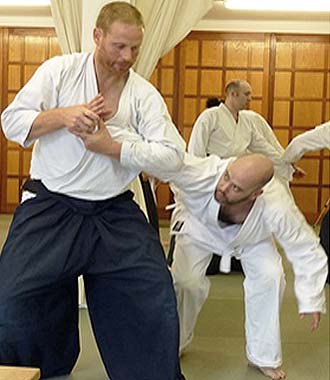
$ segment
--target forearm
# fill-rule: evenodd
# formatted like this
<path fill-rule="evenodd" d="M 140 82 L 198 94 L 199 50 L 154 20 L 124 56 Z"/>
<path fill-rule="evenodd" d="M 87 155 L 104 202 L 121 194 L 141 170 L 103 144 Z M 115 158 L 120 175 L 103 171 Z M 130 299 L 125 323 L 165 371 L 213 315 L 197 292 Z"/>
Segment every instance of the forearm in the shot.
<path fill-rule="evenodd" d="M 285 161 L 290 162 L 295 162 L 299 160 L 306 152 L 311 151 L 316 151 L 321 149 L 326 148 L 330 149 L 330 122 L 327 122 L 295 137 L 290 143 L 286 149 L 283 157 Z"/>
<path fill-rule="evenodd" d="M 125 141 L 121 146 L 120 162 L 125 167 L 136 169 L 143 171 L 165 182 L 169 181 L 178 171 L 181 167 L 183 163 L 183 158 L 184 152 L 178 149 L 174 146 L 164 145 L 163 143 L 159 142 L 133 141 L 135 142 Z"/>
<path fill-rule="evenodd" d="M 300 313 L 321 312 L 325 311 L 324 287 L 327 275 L 327 257 L 319 242 L 319 240 L 315 233 L 297 208 L 293 208 L 289 203 L 283 201 L 282 208 L 286 209 L 284 218 L 276 221 L 277 226 L 275 236 L 283 248 L 288 258 L 292 265 L 295 277 L 295 292 L 298 300 L 299 310 Z M 285 194 L 279 194 L 284 201 Z"/>
<path fill-rule="evenodd" d="M 33 122 L 29 133 L 26 140 L 27 142 L 30 141 L 35 140 L 40 137 L 44 135 L 65 127 L 65 123 L 63 115 L 63 108 L 56 108 L 58 109 L 53 109 L 40 112 Z"/>

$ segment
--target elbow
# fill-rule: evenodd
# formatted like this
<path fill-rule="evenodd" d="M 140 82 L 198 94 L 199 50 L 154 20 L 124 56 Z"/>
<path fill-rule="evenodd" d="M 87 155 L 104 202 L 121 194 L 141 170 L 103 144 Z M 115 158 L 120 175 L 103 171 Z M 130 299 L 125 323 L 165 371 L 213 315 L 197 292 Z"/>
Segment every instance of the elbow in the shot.
<path fill-rule="evenodd" d="M 1 126 L 4 136 L 9 140 L 11 140 L 11 136 L 10 129 L 11 131 L 8 121 L 8 117 L 7 110 L 5 110 L 1 115 Z"/>
<path fill-rule="evenodd" d="M 169 152 L 160 159 L 159 163 L 162 163 L 157 167 L 150 168 L 149 174 L 153 175 L 159 179 L 164 182 L 169 182 L 176 177 L 178 172 L 180 171 L 183 166 L 183 162 L 184 152 L 173 151 Z"/>
<path fill-rule="evenodd" d="M 184 158 L 184 152 L 178 151 L 174 151 L 169 159 L 170 162 L 172 162 L 171 167 L 172 171 L 178 172 L 183 166 Z"/>

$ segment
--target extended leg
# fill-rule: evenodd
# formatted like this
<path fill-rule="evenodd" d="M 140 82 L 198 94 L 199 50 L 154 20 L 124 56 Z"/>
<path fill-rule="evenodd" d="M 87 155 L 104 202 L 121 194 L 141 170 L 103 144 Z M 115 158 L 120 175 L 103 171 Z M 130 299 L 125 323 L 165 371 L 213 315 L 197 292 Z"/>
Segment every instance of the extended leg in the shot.
<path fill-rule="evenodd" d="M 202 247 L 197 246 L 188 236 L 177 236 L 174 254 L 174 261 L 172 265 L 172 272 L 177 299 L 180 324 L 180 351 L 184 350 L 191 341 L 193 336 L 193 332 L 197 319 L 199 313 L 208 295 L 210 286 L 210 282 L 205 273 L 213 254 L 205 251 Z"/>
<path fill-rule="evenodd" d="M 259 367 L 264 374 L 274 379 L 282 379 L 286 374 L 279 368 L 282 361 L 280 331 L 280 310 L 285 284 L 284 273 L 280 256 L 273 241 L 269 240 L 258 244 L 257 246 L 247 248 L 243 254 L 241 259 L 243 268 L 246 276 L 244 283 L 246 323 L 245 322 L 247 344 L 246 345 L 248 360 L 255 366 Z"/>
<path fill-rule="evenodd" d="M 66 222 L 64 215 L 69 213 L 59 208 L 50 200 L 42 200 L 35 199 L 24 202 L 16 211 L 0 260 L 0 364 L 27 366 L 35 366 L 41 368 L 42 377 L 57 376 L 70 373 L 75 363 L 79 353 L 78 313 L 77 298 L 77 277 L 72 273 L 62 277 L 65 267 L 64 263 L 68 262 L 66 253 L 71 245 L 69 232 L 65 232 Z M 51 214 L 46 213 L 48 209 L 52 209 Z"/>
<path fill-rule="evenodd" d="M 103 361 L 110 378 L 114 380 L 183 380 L 178 359 L 179 327 L 174 290 L 171 277 L 166 264 L 165 256 L 156 233 L 133 202 L 125 202 L 97 216 L 96 223 L 99 236 L 95 245 L 93 262 L 84 275 L 85 286 L 92 326 Z"/>

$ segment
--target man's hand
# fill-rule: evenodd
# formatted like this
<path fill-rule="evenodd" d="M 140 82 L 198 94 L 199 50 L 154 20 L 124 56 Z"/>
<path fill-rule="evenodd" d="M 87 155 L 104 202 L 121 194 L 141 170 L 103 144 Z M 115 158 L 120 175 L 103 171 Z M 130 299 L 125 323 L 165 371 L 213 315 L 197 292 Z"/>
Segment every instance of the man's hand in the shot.
<path fill-rule="evenodd" d="M 92 133 L 97 125 L 100 119 L 99 115 L 90 110 L 87 106 L 83 105 L 77 105 L 79 106 L 66 107 L 61 109 L 64 124 L 68 129 L 71 133 L 80 132 Z"/>
<path fill-rule="evenodd" d="M 112 137 L 106 127 L 103 121 L 100 119 L 97 129 L 92 133 L 84 131 L 75 130 L 71 130 L 72 133 L 81 138 L 86 148 L 91 151 L 109 156 L 116 159 L 120 160 L 121 147 L 121 143 L 116 142 Z"/>
<path fill-rule="evenodd" d="M 105 108 L 104 99 L 103 95 L 99 93 L 99 94 L 88 103 L 86 105 L 87 108 L 101 117 L 102 113 L 106 112 L 105 111 Z"/>
<path fill-rule="evenodd" d="M 99 94 L 89 102 L 89 103 L 72 107 L 63 108 L 63 115 L 66 119 L 65 124 L 70 132 L 74 134 L 81 133 L 93 133 L 103 115 L 111 111 L 106 112 L 105 108 L 104 99 L 103 95 Z"/>
<path fill-rule="evenodd" d="M 306 176 L 307 173 L 301 168 L 297 166 L 294 164 L 292 164 L 292 165 L 294 169 L 293 178 L 298 179 L 300 179 Z"/>
<path fill-rule="evenodd" d="M 99 94 L 86 105 L 88 109 L 89 109 L 95 113 L 102 119 L 104 120 L 104 121 L 108 119 L 113 115 L 113 111 L 110 109 L 106 109 L 105 106 L 104 98 L 102 94 Z"/>
<path fill-rule="evenodd" d="M 310 313 L 301 313 L 300 315 L 300 319 L 305 319 L 303 318 L 307 315 L 310 315 L 312 320 L 311 321 L 311 331 L 314 331 L 319 328 L 321 317 L 321 313 L 319 312 L 314 312 Z"/>

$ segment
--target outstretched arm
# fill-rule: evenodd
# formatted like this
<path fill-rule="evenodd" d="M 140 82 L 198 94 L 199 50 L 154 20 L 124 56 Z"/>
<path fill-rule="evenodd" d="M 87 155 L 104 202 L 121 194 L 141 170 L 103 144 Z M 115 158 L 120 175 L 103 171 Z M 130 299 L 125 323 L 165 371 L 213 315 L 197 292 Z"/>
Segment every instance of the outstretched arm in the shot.
<path fill-rule="evenodd" d="M 296 296 L 298 301 L 299 313 L 303 315 L 308 314 L 312 315 L 313 322 L 312 326 L 314 330 L 318 326 L 319 318 L 316 313 L 325 312 L 325 299 L 324 288 L 327 276 L 327 257 L 320 243 L 319 239 L 298 208 L 291 197 L 287 194 L 283 186 L 274 185 L 272 192 L 268 192 L 267 203 L 267 219 L 271 230 L 275 238 L 282 247 L 288 259 L 292 265 L 294 273 L 294 287 Z"/>
<path fill-rule="evenodd" d="M 286 162 L 292 163 L 298 161 L 306 152 L 310 151 L 314 151 L 326 148 L 330 149 L 330 121 L 327 122 L 313 129 L 299 135 L 292 139 L 292 140 L 286 149 L 283 157 Z"/>

